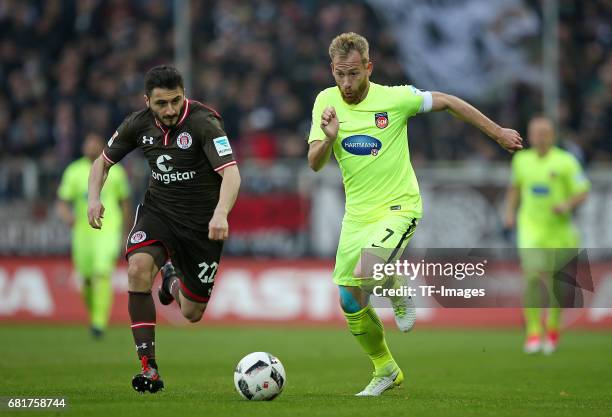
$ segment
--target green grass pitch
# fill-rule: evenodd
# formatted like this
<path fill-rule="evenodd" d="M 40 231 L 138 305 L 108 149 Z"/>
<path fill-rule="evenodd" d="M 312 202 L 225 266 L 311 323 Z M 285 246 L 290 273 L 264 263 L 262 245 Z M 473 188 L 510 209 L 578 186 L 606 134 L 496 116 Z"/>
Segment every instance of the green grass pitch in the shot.
<path fill-rule="evenodd" d="M 528 357 L 521 352 L 522 334 L 517 330 L 439 330 L 417 329 L 410 335 L 388 330 L 388 342 L 407 379 L 403 387 L 388 392 L 380 398 L 356 398 L 352 396 L 370 380 L 370 365 L 348 333 L 341 329 L 266 327 L 256 328 L 195 326 L 187 328 L 159 327 L 157 331 L 157 359 L 167 388 L 163 393 L 139 395 L 131 389 L 131 378 L 139 369 L 129 327 L 112 327 L 102 342 L 92 341 L 84 327 L 62 326 L 55 327 L 3 325 L 0 329 L 0 397 L 18 396 L 37 397 L 65 396 L 70 407 L 63 411 L 0 411 L 0 415 L 115 416 L 345 416 L 349 417 L 372 416 L 612 416 L 612 334 L 602 332 L 569 332 L 563 335 L 560 352 L 550 357 L 538 356 Z M 282 395 L 272 402 L 249 402 L 241 399 L 233 388 L 233 368 L 243 355 L 256 350 L 269 351 L 280 358 L 287 371 L 288 382 Z"/>

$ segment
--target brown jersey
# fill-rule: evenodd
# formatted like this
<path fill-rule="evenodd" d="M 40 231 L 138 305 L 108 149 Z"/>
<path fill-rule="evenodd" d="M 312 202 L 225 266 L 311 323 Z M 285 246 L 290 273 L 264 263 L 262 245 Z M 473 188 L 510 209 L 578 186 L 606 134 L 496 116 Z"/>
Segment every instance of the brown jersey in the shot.
<path fill-rule="evenodd" d="M 123 122 L 109 141 L 102 154 L 109 163 L 114 164 L 118 162 L 127 154 L 136 148 L 141 148 L 151 168 L 151 176 L 144 200 L 144 205 L 168 221 L 196 230 L 206 230 L 218 201 L 222 177 L 217 172 L 236 163 L 219 114 L 212 109 L 200 103 L 186 98 L 177 124 L 170 129 L 160 123 L 148 108 L 129 115 Z"/>

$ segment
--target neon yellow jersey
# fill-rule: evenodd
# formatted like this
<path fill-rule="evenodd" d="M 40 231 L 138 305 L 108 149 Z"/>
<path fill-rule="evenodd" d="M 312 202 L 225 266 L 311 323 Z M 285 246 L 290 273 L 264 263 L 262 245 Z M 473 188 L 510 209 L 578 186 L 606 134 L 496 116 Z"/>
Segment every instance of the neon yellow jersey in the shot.
<path fill-rule="evenodd" d="M 333 146 L 333 151 L 341 170 L 346 196 L 345 219 L 363 222 L 371 222 L 382 218 L 392 210 L 405 213 L 419 219 L 422 215 L 422 204 L 417 180 L 410 161 L 407 132 L 407 119 L 418 113 L 423 106 L 423 98 L 413 86 L 383 86 L 371 82 L 367 96 L 362 102 L 352 105 L 344 102 L 338 87 L 331 87 L 320 92 L 315 101 L 312 114 L 313 121 L 308 142 L 325 139 L 325 135 L 320 126 L 321 114 L 327 106 L 334 106 L 340 124 L 338 136 Z"/>
<path fill-rule="evenodd" d="M 516 153 L 512 161 L 512 184 L 520 189 L 520 202 L 517 225 L 519 229 L 533 229 L 546 231 L 572 228 L 571 213 L 557 214 L 553 211 L 554 206 L 565 202 L 571 198 L 590 189 L 590 182 L 585 175 L 579 163 L 573 155 L 557 147 L 553 147 L 545 156 L 540 157 L 534 149 L 523 150 Z"/>
<path fill-rule="evenodd" d="M 72 204 L 75 222 L 73 232 L 77 233 L 94 231 L 88 223 L 87 210 L 88 181 L 89 173 L 92 164 L 87 158 L 83 157 L 69 164 L 64 172 L 58 190 L 58 198 Z M 121 201 L 128 197 L 130 191 L 125 170 L 119 165 L 115 165 L 110 170 L 101 194 L 101 200 L 105 208 L 103 221 L 102 233 L 122 233 L 122 214 Z"/>

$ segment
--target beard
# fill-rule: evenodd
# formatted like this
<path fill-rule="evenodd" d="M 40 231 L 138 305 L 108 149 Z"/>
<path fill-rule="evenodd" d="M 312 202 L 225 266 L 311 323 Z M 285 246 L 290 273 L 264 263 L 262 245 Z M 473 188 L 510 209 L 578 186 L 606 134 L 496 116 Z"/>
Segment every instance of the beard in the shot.
<path fill-rule="evenodd" d="M 351 90 L 351 96 L 344 95 L 346 94 L 340 89 L 341 94 L 344 101 L 349 104 L 356 104 L 360 102 L 364 98 L 364 94 L 368 86 L 368 78 L 366 77 L 359 85 L 356 90 Z"/>
<path fill-rule="evenodd" d="M 182 107 L 180 111 L 179 109 L 179 114 L 178 114 L 174 116 L 169 116 L 163 117 L 160 113 L 155 111 L 149 106 L 149 110 L 153 113 L 156 119 L 164 126 L 168 128 L 172 128 L 177 124 L 181 113 Z"/>
<path fill-rule="evenodd" d="M 170 128 L 174 127 L 177 123 L 179 118 L 178 114 L 177 116 L 163 117 L 160 115 L 154 112 L 155 115 L 158 120 L 165 126 L 169 128 Z"/>

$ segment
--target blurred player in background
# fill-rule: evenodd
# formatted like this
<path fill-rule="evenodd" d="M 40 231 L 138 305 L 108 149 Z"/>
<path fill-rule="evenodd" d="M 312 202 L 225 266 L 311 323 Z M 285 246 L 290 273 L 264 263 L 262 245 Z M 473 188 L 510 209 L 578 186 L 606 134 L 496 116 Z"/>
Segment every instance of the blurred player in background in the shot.
<path fill-rule="evenodd" d="M 148 71 L 145 77 L 145 108 L 126 117 L 92 167 L 90 175 L 88 215 L 90 226 L 101 229 L 105 209 L 99 197 L 110 169 L 126 155 L 137 148 L 141 149 L 151 168 L 151 176 L 144 202 L 137 208 L 133 227 L 128 235 L 126 250 L 128 261 L 129 312 L 132 323 L 131 327 L 142 369 L 131 381 L 135 391 L 155 393 L 164 387 L 155 356 L 156 311 L 151 292 L 155 277 L 162 266 L 162 285 L 158 292 L 159 301 L 166 306 L 175 301 L 180 307 L 182 315 L 191 322 L 197 322 L 201 319 L 211 295 L 223 248 L 223 243 L 229 232 L 227 217 L 236 199 L 240 184 L 240 176 L 220 115 L 214 110 L 198 102 L 185 97 L 182 75 L 172 66 L 157 66 Z M 165 264 L 169 258 L 173 262 Z"/>
<path fill-rule="evenodd" d="M 332 73 L 337 86 L 328 88 L 318 94 L 313 107 L 308 156 L 309 166 L 317 172 L 325 165 L 333 151 L 342 173 L 346 196 L 346 212 L 343 220 L 333 279 L 339 287 L 340 303 L 346 317 L 349 329 L 371 360 L 375 369 L 372 380 L 357 396 L 378 396 L 388 389 L 401 384 L 404 378 L 402 371 L 393 358 L 385 341 L 383 326 L 369 301 L 369 293 L 362 284 L 372 271 L 361 271 L 361 250 L 367 248 L 386 248 L 400 255 L 413 235 L 422 212 L 421 199 L 416 177 L 410 162 L 407 137 L 407 119 L 420 113 L 448 110 L 453 115 L 474 125 L 504 148 L 511 152 L 522 148 L 520 135 L 514 130 L 501 128 L 472 106 L 459 98 L 442 93 L 421 91 L 411 86 L 384 86 L 370 82 L 373 66 L 369 59 L 369 47 L 366 39 L 356 33 L 344 33 L 334 39 L 329 48 Z M 413 326 L 415 317 L 414 305 L 406 297 L 398 297 L 391 300 L 397 324 L 405 332 Z"/>
<path fill-rule="evenodd" d="M 512 182 L 508 189 L 506 202 L 505 227 L 510 229 L 517 225 L 517 244 L 521 252 L 521 260 L 526 282 L 524 315 L 526 323 L 526 339 L 523 350 L 527 353 L 535 353 L 541 350 L 547 354 L 553 353 L 558 347 L 561 316 L 558 296 L 553 289 L 561 285 L 560 280 L 553 280 L 555 272 L 563 263 L 563 258 L 576 252 L 562 249 L 580 248 L 580 241 L 578 233 L 572 222 L 572 212 L 586 200 L 590 184 L 579 163 L 573 155 L 555 146 L 555 133 L 552 121 L 544 117 L 536 117 L 531 120 L 528 126 L 528 139 L 532 148 L 517 153 L 512 160 Z M 540 284 L 545 284 L 550 294 L 549 302 L 554 306 L 549 308 L 546 324 L 546 336 L 542 347 L 542 309 L 533 306 L 540 305 Z M 518 207 L 518 221 L 515 220 Z"/>
<path fill-rule="evenodd" d="M 129 185 L 125 171 L 120 166 L 109 175 L 102 199 L 106 208 L 104 230 L 94 230 L 89 225 L 87 215 L 88 177 L 93 161 L 101 154 L 105 144 L 104 138 L 96 133 L 88 133 L 82 147 L 83 157 L 71 163 L 64 171 L 58 191 L 57 211 L 63 220 L 72 227 L 72 261 L 82 280 L 82 293 L 90 318 L 92 335 L 97 338 L 101 337 L 108 323 L 112 302 L 112 293 L 111 276 L 120 253 L 124 234 L 124 226 L 129 224 L 130 210 L 129 196 L 130 192 Z"/>

